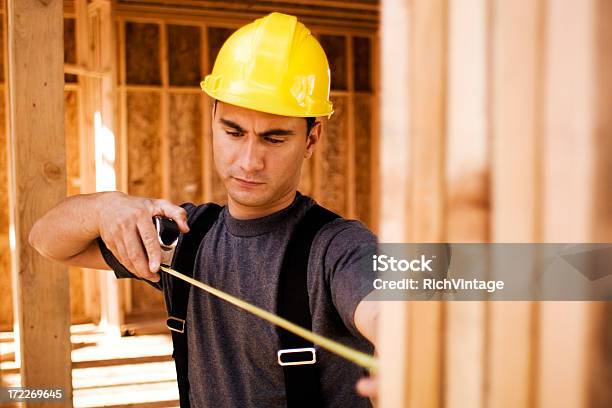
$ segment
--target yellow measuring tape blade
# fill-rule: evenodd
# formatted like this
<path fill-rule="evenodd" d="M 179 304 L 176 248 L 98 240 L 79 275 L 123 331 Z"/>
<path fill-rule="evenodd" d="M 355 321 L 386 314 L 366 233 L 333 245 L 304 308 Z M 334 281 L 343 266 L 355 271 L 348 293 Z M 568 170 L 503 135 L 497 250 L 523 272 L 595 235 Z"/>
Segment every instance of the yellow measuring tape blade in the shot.
<path fill-rule="evenodd" d="M 377 358 L 349 347 L 303 328 L 281 317 L 262 309 L 247 302 L 201 282 L 185 275 L 163 265 L 159 268 L 164 271 L 201 289 L 255 315 L 286 330 L 326 349 L 354 363 L 367 369 L 372 373 L 376 372 L 378 365 Z"/>

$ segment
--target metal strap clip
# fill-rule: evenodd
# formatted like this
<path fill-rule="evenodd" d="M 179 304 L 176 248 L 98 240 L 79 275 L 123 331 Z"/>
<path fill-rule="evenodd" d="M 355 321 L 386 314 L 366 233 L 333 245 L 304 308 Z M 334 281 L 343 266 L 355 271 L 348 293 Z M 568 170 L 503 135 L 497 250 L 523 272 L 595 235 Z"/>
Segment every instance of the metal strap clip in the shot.
<path fill-rule="evenodd" d="M 282 349 L 277 352 L 278 363 L 280 366 L 301 365 L 312 364 L 316 363 L 316 351 L 314 347 L 310 347 L 308 348 L 304 348 Z M 284 359 L 283 355 L 287 355 Z"/>
<path fill-rule="evenodd" d="M 184 333 L 185 325 L 185 320 L 171 316 L 169 316 L 167 320 L 167 326 L 169 330 L 175 331 L 179 333 Z"/>

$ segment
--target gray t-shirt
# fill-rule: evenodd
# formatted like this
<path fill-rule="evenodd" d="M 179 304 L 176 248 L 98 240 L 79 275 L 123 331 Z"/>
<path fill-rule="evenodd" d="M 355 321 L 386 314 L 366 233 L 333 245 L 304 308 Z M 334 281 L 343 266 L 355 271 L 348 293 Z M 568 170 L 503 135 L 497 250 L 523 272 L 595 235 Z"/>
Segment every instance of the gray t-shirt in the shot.
<path fill-rule="evenodd" d="M 276 360 L 279 344 L 275 326 L 201 290 L 191 286 L 186 323 L 188 328 L 190 400 L 192 407 L 286 407 L 283 371 Z M 275 312 L 279 274 L 288 240 L 297 222 L 315 202 L 310 198 L 297 193 L 296 198 L 290 206 L 276 213 L 256 219 L 244 220 L 233 218 L 225 206 L 200 246 L 195 266 L 195 278 L 269 311 Z M 349 346 L 371 354 L 374 348 L 356 329 L 353 318 L 356 306 L 372 289 L 374 274 L 367 268 L 376 249 L 376 237 L 359 221 L 339 218 L 325 225 L 314 238 L 310 254 L 307 277 L 313 331 Z M 320 368 L 322 394 L 325 407 L 371 407 L 370 401 L 356 394 L 355 382 L 366 373 L 363 369 L 316 345 L 317 363 Z M 118 278 L 136 277 L 114 262 L 110 262 Z M 190 215 L 195 212 L 195 205 L 184 205 Z"/>

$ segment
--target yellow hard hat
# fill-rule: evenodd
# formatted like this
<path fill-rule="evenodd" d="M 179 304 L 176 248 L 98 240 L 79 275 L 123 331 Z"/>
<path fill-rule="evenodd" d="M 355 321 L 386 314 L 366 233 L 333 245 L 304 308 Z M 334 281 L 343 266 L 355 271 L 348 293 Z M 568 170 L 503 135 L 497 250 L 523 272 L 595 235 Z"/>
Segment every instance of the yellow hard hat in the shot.
<path fill-rule="evenodd" d="M 274 12 L 239 29 L 228 38 L 221 48 L 217 57 L 211 74 L 206 76 L 201 83 L 202 89 L 213 98 L 234 105 L 258 111 L 280 115 L 299 117 L 330 116 L 333 112 L 332 104 L 329 99 L 330 83 L 330 70 L 324 50 L 308 29 L 293 16 Z"/>

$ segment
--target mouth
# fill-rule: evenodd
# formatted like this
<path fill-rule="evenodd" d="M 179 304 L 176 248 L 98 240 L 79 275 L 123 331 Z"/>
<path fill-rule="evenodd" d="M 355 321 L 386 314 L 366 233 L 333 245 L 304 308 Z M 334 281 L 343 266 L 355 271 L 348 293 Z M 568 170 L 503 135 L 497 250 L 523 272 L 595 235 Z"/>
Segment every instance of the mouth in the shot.
<path fill-rule="evenodd" d="M 233 177 L 233 179 L 237 181 L 240 185 L 247 187 L 254 187 L 259 186 L 264 184 L 266 183 L 260 182 L 252 181 L 241 179 L 242 178 Z"/>

